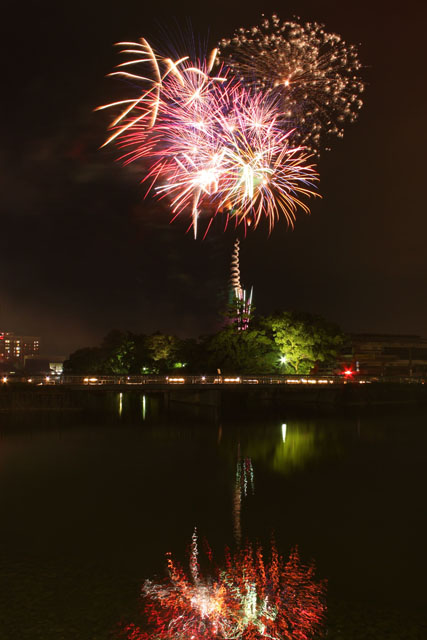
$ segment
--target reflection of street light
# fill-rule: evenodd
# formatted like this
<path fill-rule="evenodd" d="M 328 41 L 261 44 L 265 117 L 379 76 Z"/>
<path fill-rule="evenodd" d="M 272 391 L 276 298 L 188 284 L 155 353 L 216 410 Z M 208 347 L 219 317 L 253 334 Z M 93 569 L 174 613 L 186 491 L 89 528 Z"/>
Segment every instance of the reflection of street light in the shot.
<path fill-rule="evenodd" d="M 283 444 L 286 440 L 287 425 L 284 422 L 284 424 L 282 424 L 282 438 Z"/>
<path fill-rule="evenodd" d="M 142 397 L 142 418 L 144 422 L 146 418 L 146 397 L 144 394 Z"/>

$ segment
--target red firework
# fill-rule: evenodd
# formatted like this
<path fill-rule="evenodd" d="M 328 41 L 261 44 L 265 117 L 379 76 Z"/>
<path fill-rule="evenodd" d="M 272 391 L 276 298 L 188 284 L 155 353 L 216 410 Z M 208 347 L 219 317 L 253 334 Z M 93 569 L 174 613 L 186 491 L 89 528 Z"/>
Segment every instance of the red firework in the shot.
<path fill-rule="evenodd" d="M 266 560 L 261 546 L 248 544 L 242 549 L 234 553 L 226 551 L 224 566 L 220 567 L 208 560 L 208 569 L 202 573 L 198 558 L 197 539 L 195 534 L 193 539 L 189 571 L 185 570 L 168 557 L 168 577 L 160 581 L 147 580 L 143 585 L 141 593 L 141 607 L 142 623 L 125 625 L 120 636 L 128 640 L 257 640 L 309 640 L 321 627 L 326 608 L 324 603 L 325 591 L 325 581 L 315 581 L 314 567 L 305 565 L 301 562 L 297 550 L 293 550 L 286 562 L 278 553 L 274 543 L 271 549 L 270 558 Z"/>

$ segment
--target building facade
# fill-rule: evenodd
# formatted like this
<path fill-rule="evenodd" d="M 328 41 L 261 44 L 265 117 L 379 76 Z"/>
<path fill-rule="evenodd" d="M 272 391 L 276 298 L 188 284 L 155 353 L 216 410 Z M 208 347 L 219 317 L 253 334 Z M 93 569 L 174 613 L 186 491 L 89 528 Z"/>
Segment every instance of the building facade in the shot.
<path fill-rule="evenodd" d="M 370 334 L 351 334 L 353 364 L 360 374 L 383 377 L 395 376 L 425 377 L 427 373 L 427 339 L 414 335 Z"/>
<path fill-rule="evenodd" d="M 38 355 L 40 350 L 40 338 L 36 336 L 30 336 L 18 335 L 12 332 L 0 331 L 0 362 L 14 363 L 19 364 L 24 364 L 26 357 L 33 357 Z"/>

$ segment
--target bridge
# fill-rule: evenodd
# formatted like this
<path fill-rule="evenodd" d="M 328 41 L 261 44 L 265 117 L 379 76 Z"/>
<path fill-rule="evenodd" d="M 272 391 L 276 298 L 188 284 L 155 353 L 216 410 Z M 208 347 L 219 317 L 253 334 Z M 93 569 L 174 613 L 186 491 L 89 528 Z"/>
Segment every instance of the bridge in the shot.
<path fill-rule="evenodd" d="M 349 371 L 339 375 L 251 375 L 247 376 L 237 375 L 184 375 L 180 373 L 165 375 L 98 375 L 94 374 L 78 375 L 40 375 L 32 376 L 16 375 L 0 377 L 0 384 L 21 383 L 38 386 L 54 386 L 94 390 L 98 389 L 123 391 L 135 389 L 148 390 L 165 390 L 173 388 L 204 389 L 246 389 L 255 385 L 259 388 L 283 387 L 315 387 L 320 388 L 341 387 L 348 384 L 355 385 L 368 385 L 372 383 L 405 384 L 426 384 L 426 379 L 422 377 L 408 376 L 392 376 L 385 377 L 365 376 Z"/>
<path fill-rule="evenodd" d="M 423 378 L 369 378 L 358 375 L 326 376 L 296 376 L 274 375 L 266 376 L 184 375 L 179 373 L 162 376 L 156 375 L 83 375 L 37 376 L 28 377 L 16 376 L 0 378 L 0 410 L 11 410 L 15 408 L 75 408 L 88 406 L 99 397 L 100 402 L 112 394 L 119 394 L 119 399 L 125 394 L 145 395 L 154 394 L 161 396 L 163 405 L 168 406 L 172 403 L 180 403 L 218 408 L 245 408 L 250 411 L 297 405 L 354 405 L 427 403 L 427 387 Z"/>
<path fill-rule="evenodd" d="M 103 389 L 123 391 L 127 389 L 158 390 L 164 390 L 173 388 L 204 389 L 210 388 L 215 389 L 223 388 L 232 389 L 239 389 L 257 386 L 256 388 L 282 385 L 291 386 L 341 386 L 351 381 L 360 384 L 366 384 L 372 381 L 358 376 L 355 381 L 352 376 L 314 376 L 264 375 L 259 376 L 193 375 L 170 374 L 170 375 L 70 375 L 47 376 L 4 377 L 2 382 L 7 383 L 20 382 L 40 386 L 63 386 L 84 389 Z"/>

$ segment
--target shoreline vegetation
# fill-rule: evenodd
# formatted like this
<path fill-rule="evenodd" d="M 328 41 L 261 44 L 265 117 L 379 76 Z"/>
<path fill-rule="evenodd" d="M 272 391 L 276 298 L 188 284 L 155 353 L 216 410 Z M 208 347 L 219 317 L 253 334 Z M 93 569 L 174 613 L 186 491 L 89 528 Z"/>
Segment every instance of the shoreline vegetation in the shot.
<path fill-rule="evenodd" d="M 348 351 L 348 339 L 338 326 L 318 316 L 303 312 L 283 311 L 267 316 L 252 315 L 246 329 L 242 330 L 238 315 L 230 309 L 221 328 L 214 334 L 193 338 L 182 339 L 176 336 L 157 332 L 151 335 L 137 334 L 127 331 L 111 330 L 98 347 L 88 347 L 76 350 L 64 364 L 64 374 L 127 375 L 162 374 L 180 371 L 189 374 L 195 373 L 216 374 L 219 369 L 223 374 L 252 375 L 278 374 L 303 375 L 319 371 L 333 373 L 341 362 L 343 353 Z"/>

